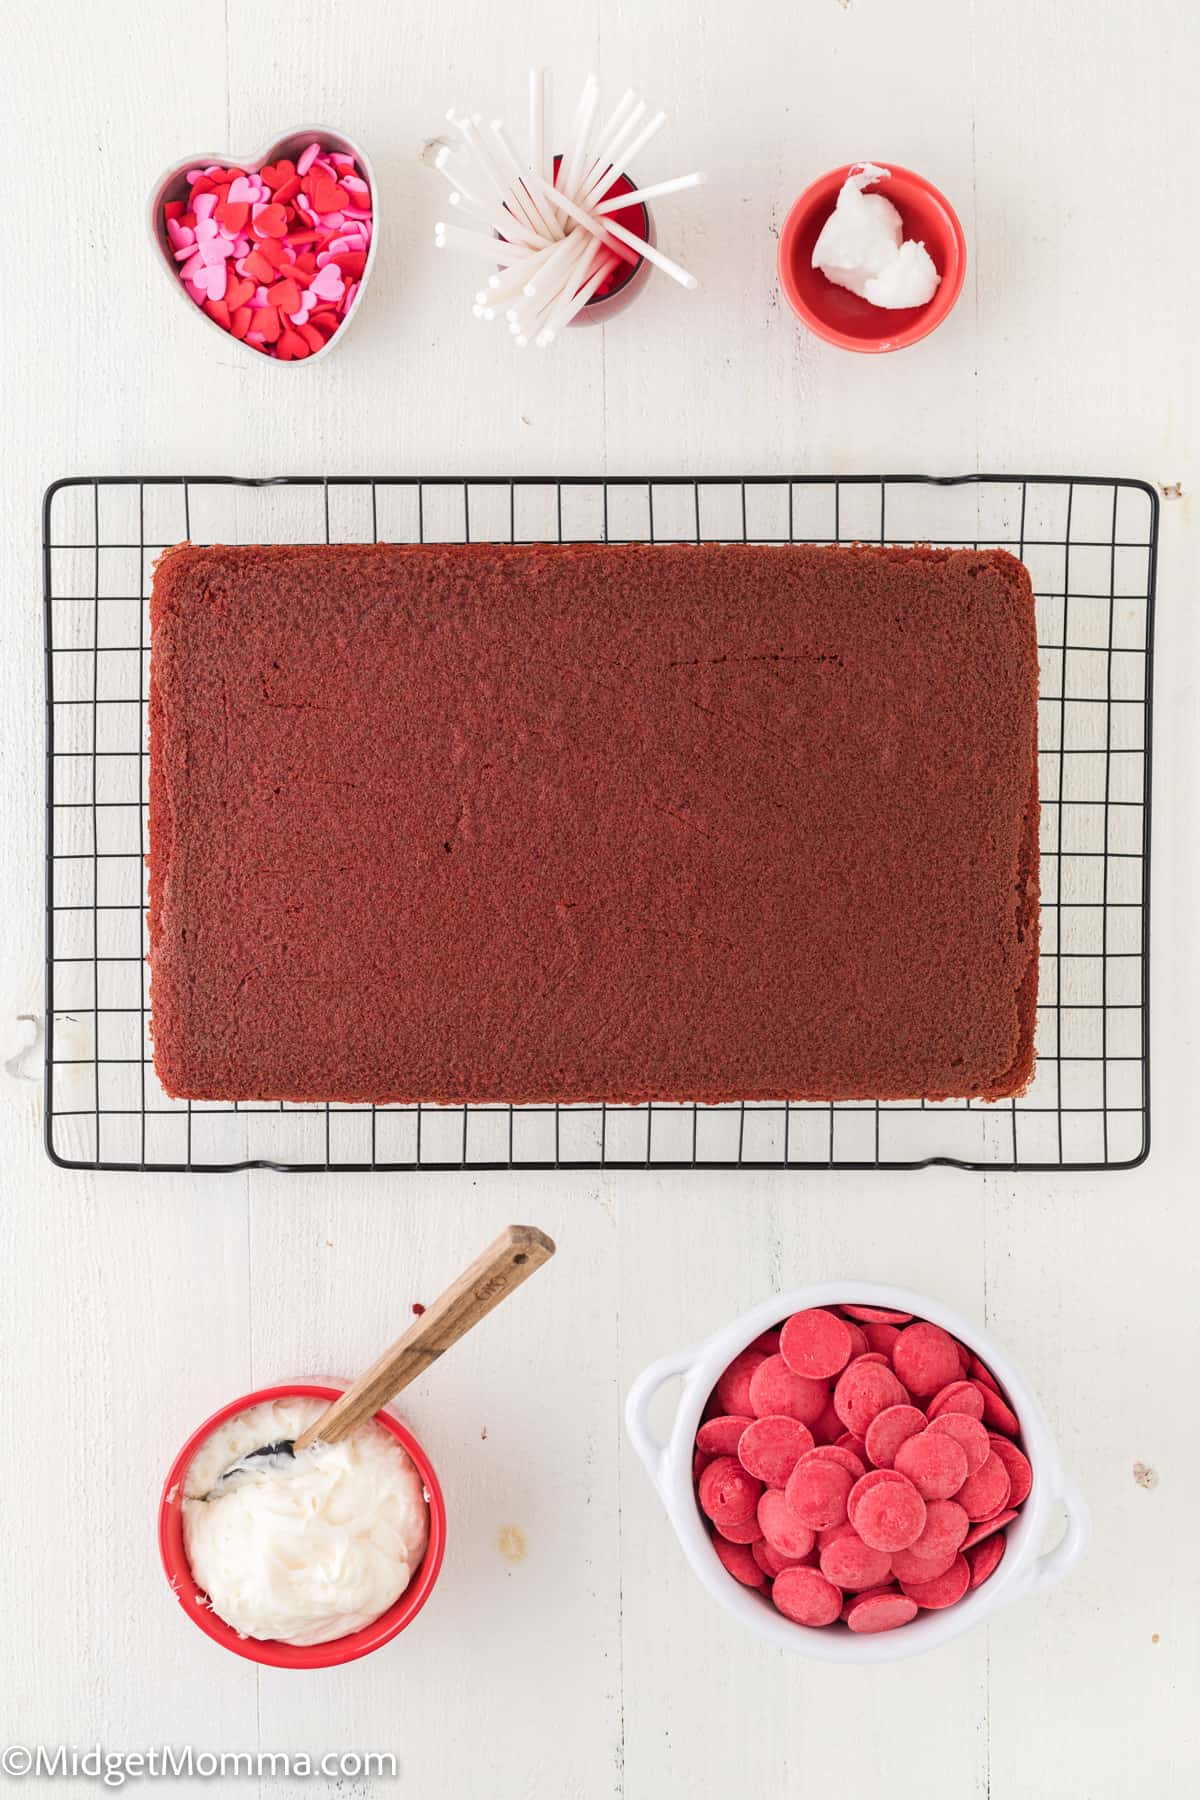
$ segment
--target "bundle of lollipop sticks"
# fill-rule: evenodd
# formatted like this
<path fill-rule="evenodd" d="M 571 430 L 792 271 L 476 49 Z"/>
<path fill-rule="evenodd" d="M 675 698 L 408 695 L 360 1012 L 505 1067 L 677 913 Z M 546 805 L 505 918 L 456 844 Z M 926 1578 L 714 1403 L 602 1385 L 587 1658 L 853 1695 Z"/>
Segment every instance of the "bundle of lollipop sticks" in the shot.
<path fill-rule="evenodd" d="M 449 111 L 446 117 L 462 139 L 457 149 L 444 145 L 433 160 L 449 184 L 453 218 L 435 224 L 435 244 L 491 262 L 494 271 L 475 295 L 474 315 L 486 319 L 504 318 L 517 347 L 548 345 L 624 263 L 633 267 L 643 257 L 688 290 L 697 287 L 696 279 L 651 243 L 626 228 L 613 215 L 631 206 L 704 183 L 704 173 L 696 172 L 614 194 L 610 192 L 632 162 L 667 121 L 663 111 L 646 118 L 647 105 L 632 89 L 626 90 L 608 118 L 597 128 L 600 88 L 594 75 L 585 81 L 561 158 L 547 145 L 545 72 L 534 68 L 529 75 L 529 132 L 526 158 L 520 161 L 503 122 Z"/>

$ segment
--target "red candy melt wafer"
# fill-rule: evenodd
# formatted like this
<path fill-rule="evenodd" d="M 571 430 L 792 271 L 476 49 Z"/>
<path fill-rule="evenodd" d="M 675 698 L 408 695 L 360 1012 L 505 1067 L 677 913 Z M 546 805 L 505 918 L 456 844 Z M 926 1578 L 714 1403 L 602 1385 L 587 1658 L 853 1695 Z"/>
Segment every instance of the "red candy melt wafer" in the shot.
<path fill-rule="evenodd" d="M 819 1418 L 812 1423 L 811 1428 L 815 1442 L 819 1445 L 833 1445 L 843 1433 L 843 1425 L 833 1405 L 831 1393 Z"/>
<path fill-rule="evenodd" d="M 851 1522 L 860 1536 L 870 1546 L 890 1553 L 911 1547 L 924 1529 L 926 1518 L 925 1501 L 913 1483 L 895 1471 L 880 1470 L 866 1475 L 852 1490 L 853 1500 L 849 1514 Z"/>
<path fill-rule="evenodd" d="M 892 1630 L 911 1622 L 919 1610 L 918 1603 L 906 1594 L 888 1588 L 858 1595 L 847 1607 L 844 1614 L 846 1626 L 853 1632 L 871 1634 Z"/>
<path fill-rule="evenodd" d="M 858 1591 L 877 1587 L 888 1579 L 892 1571 L 892 1560 L 889 1553 L 867 1546 L 851 1525 L 847 1524 L 830 1530 L 819 1548 L 819 1563 L 822 1573 L 832 1582 L 843 1589 Z"/>
<path fill-rule="evenodd" d="M 1011 1436 L 1016 1436 L 1020 1429 L 1018 1419 L 1001 1395 L 993 1391 L 984 1384 L 980 1384 L 979 1388 L 983 1401 L 983 1421 L 987 1427 Z"/>
<path fill-rule="evenodd" d="M 970 1567 L 965 1556 L 960 1553 L 956 1556 L 950 1570 L 932 1580 L 901 1583 L 904 1593 L 916 1601 L 919 1607 L 929 1610 L 942 1610 L 957 1603 L 967 1590 L 970 1579 Z"/>
<path fill-rule="evenodd" d="M 908 1397 L 892 1370 L 884 1364 L 859 1357 L 850 1364 L 838 1379 L 834 1392 L 834 1405 L 847 1430 L 862 1437 L 873 1419 L 886 1408 L 905 1403 Z"/>
<path fill-rule="evenodd" d="M 764 1332 L 749 1345 L 749 1349 L 758 1351 L 765 1356 L 777 1354 L 780 1348 L 780 1330 L 772 1329 Z"/>
<path fill-rule="evenodd" d="M 701 1508 L 715 1524 L 733 1524 L 753 1517 L 762 1491 L 762 1484 L 747 1473 L 735 1456 L 718 1456 L 701 1472 L 698 1491 Z"/>
<path fill-rule="evenodd" d="M 907 1439 L 925 1431 L 927 1422 L 925 1415 L 915 1406 L 903 1404 L 886 1408 L 872 1419 L 866 1430 L 865 1441 L 868 1458 L 877 1467 L 893 1467 L 898 1449 Z"/>
<path fill-rule="evenodd" d="M 900 1334 L 898 1326 L 890 1324 L 868 1323 L 861 1328 L 867 1350 L 884 1354 L 890 1362 L 895 1343 Z"/>
<path fill-rule="evenodd" d="M 753 1416 L 754 1410 L 751 1404 L 749 1386 L 751 1377 L 757 1368 L 767 1358 L 763 1352 L 751 1348 L 743 1351 L 731 1361 L 718 1380 L 716 1390 L 717 1401 L 724 1415 L 740 1415 Z"/>
<path fill-rule="evenodd" d="M 973 1522 L 987 1520 L 1007 1506 L 1011 1490 L 1011 1481 L 1006 1467 L 993 1450 L 979 1470 L 964 1481 L 957 1497 Z"/>
<path fill-rule="evenodd" d="M 847 1500 L 855 1479 L 847 1469 L 823 1456 L 820 1451 L 812 1451 L 798 1460 L 787 1482 L 785 1490 L 787 1505 L 796 1518 L 813 1530 L 821 1530 L 845 1522 Z"/>
<path fill-rule="evenodd" d="M 776 1414 L 786 1414 L 810 1425 L 819 1419 L 825 1407 L 828 1392 L 826 1384 L 794 1373 L 780 1353 L 762 1360 L 751 1376 L 749 1390 L 751 1412 L 760 1417 Z"/>
<path fill-rule="evenodd" d="M 931 1422 L 945 1412 L 964 1414 L 978 1420 L 982 1420 L 984 1405 L 983 1397 L 978 1385 L 968 1380 L 956 1380 L 941 1389 L 929 1400 L 927 1408 L 928 1416 Z"/>
<path fill-rule="evenodd" d="M 897 1450 L 894 1467 L 909 1478 L 925 1501 L 948 1499 L 960 1490 L 967 1478 L 967 1456 L 961 1445 L 952 1436 L 925 1431 L 904 1441 Z"/>
<path fill-rule="evenodd" d="M 978 1543 L 965 1552 L 970 1569 L 970 1588 L 975 1589 L 988 1580 L 1003 1559 L 1007 1545 L 1007 1537 L 1001 1534 L 997 1534 L 984 1541 Z"/>
<path fill-rule="evenodd" d="M 1007 1505 L 1013 1508 L 1019 1507 L 1031 1492 L 1033 1478 L 1031 1465 L 1021 1450 L 1007 1438 L 996 1434 L 989 1434 L 988 1442 L 990 1450 L 1004 1466 L 1010 1478 L 1010 1489 Z"/>
<path fill-rule="evenodd" d="M 740 1439 L 747 1426 L 752 1423 L 752 1416 L 738 1415 L 721 1415 L 703 1422 L 696 1433 L 695 1447 L 709 1456 L 726 1455 L 736 1455 Z"/>
<path fill-rule="evenodd" d="M 815 1534 L 797 1519 L 788 1506 L 783 1489 L 772 1489 L 764 1491 L 758 1502 L 757 1521 L 766 1542 L 784 1558 L 797 1560 L 807 1557 L 814 1548 Z"/>
<path fill-rule="evenodd" d="M 905 1324 L 912 1319 L 913 1314 L 886 1308 L 845 1304 L 841 1309 L 848 1317 L 866 1324 L 890 1324 L 898 1326 Z"/>
<path fill-rule="evenodd" d="M 840 1617 L 843 1594 L 816 1569 L 797 1567 L 783 1570 L 773 1584 L 772 1597 L 774 1604 L 785 1616 L 802 1625 L 819 1628 L 831 1624 Z"/>
<path fill-rule="evenodd" d="M 1009 1523 L 1016 1519 L 1019 1513 L 1014 1509 L 1006 1509 L 973 1526 L 961 1546 L 964 1552 L 974 1547 L 992 1535 L 1004 1531 Z"/>
<path fill-rule="evenodd" d="M 737 1455 L 743 1466 L 750 1474 L 772 1487 L 784 1486 L 802 1456 L 813 1449 L 813 1435 L 801 1421 L 787 1415 L 767 1415 L 748 1424 L 743 1431 L 737 1446 Z"/>
<path fill-rule="evenodd" d="M 911 1395 L 922 1397 L 935 1394 L 938 1390 L 959 1379 L 961 1370 L 958 1348 L 954 1339 L 939 1327 L 927 1321 L 919 1321 L 907 1326 L 900 1334 L 893 1351 L 893 1364 L 897 1376 Z"/>
<path fill-rule="evenodd" d="M 743 1545 L 728 1542 L 720 1537 L 713 1537 L 712 1542 L 714 1551 L 725 1569 L 742 1585 L 752 1588 L 762 1588 L 765 1584 L 766 1576 L 749 1549 Z"/>
<path fill-rule="evenodd" d="M 756 1514 L 751 1514 L 747 1519 L 730 1519 L 723 1516 L 720 1520 L 712 1521 L 714 1531 L 728 1542 L 749 1546 L 761 1536 L 761 1529 L 758 1524 Z"/>
<path fill-rule="evenodd" d="M 947 1551 L 958 1551 L 970 1531 L 970 1522 L 964 1509 L 955 1499 L 926 1501 L 926 1524 L 920 1536 L 910 1548 L 915 1555 L 928 1557 L 945 1555 Z"/>
<path fill-rule="evenodd" d="M 867 1472 L 863 1460 L 847 1447 L 836 1444 L 818 1444 L 815 1453 L 837 1463 L 848 1471 L 856 1482 Z"/>
<path fill-rule="evenodd" d="M 893 1553 L 891 1561 L 893 1577 L 907 1584 L 923 1584 L 938 1579 L 952 1568 L 960 1552 L 956 1549 L 941 1550 L 927 1556 L 919 1555 L 914 1548 Z"/>
<path fill-rule="evenodd" d="M 811 1566 L 812 1552 L 805 1558 L 786 1557 L 777 1552 L 764 1536 L 755 1541 L 751 1548 L 752 1555 L 765 1574 L 772 1579 L 786 1567 L 806 1565 Z"/>
<path fill-rule="evenodd" d="M 820 1307 L 793 1314 L 785 1323 L 780 1334 L 780 1352 L 793 1373 L 814 1379 L 826 1379 L 839 1373 L 851 1358 L 851 1334 L 845 1320 Z"/>
<path fill-rule="evenodd" d="M 987 1432 L 980 1422 L 966 1414 L 954 1412 L 945 1412 L 932 1421 L 928 1427 L 929 1433 L 949 1435 L 962 1446 L 967 1458 L 967 1475 L 974 1474 L 986 1460 L 991 1448 Z"/>

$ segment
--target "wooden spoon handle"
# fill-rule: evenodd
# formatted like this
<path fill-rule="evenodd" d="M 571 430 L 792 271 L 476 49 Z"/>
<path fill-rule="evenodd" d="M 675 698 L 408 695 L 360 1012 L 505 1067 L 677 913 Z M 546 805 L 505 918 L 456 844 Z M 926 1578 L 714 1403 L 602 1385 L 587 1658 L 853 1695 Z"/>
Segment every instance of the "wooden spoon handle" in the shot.
<path fill-rule="evenodd" d="M 481 1320 L 555 1253 L 554 1241 L 535 1227 L 511 1225 L 473 1262 L 377 1361 L 294 1441 L 297 1452 L 319 1440 L 335 1444 L 366 1421 Z"/>

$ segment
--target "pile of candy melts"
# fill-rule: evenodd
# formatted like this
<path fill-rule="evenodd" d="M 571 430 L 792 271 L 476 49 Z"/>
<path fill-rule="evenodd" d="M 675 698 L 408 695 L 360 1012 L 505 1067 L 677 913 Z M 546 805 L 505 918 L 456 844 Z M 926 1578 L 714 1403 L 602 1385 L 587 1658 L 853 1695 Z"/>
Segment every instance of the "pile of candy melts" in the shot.
<path fill-rule="evenodd" d="M 847 1305 L 801 1311 L 759 1337 L 731 1362 L 718 1381 L 696 1435 L 693 1474 L 699 1505 L 711 1525 L 713 1549 L 730 1576 L 749 1588 L 766 1590 L 777 1610 L 808 1628 L 845 1624 L 852 1633 L 878 1633 L 907 1624 L 921 1611 L 949 1608 L 993 1576 L 1006 1551 L 1006 1531 L 1032 1489 L 1032 1467 L 1018 1444 L 1020 1425 L 991 1372 L 940 1326 L 888 1308 Z"/>
<path fill-rule="evenodd" d="M 352 155 L 325 150 L 313 142 L 293 162 L 285 157 L 254 170 L 216 165 L 188 170 L 189 198 L 164 203 L 166 231 L 185 290 L 219 326 L 266 355 L 282 360 L 301 360 L 321 350 L 351 311 L 366 263 L 373 227 L 371 192 Z"/>

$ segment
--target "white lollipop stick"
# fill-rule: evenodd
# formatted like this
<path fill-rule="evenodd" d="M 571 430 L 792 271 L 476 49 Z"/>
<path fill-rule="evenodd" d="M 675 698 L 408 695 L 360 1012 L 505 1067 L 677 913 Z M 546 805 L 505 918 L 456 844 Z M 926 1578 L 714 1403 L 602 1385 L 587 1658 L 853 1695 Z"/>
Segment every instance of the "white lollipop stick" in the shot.
<path fill-rule="evenodd" d="M 706 175 L 701 171 L 684 176 L 668 179 L 603 200 L 592 209 L 595 213 L 602 216 L 654 198 L 701 185 L 706 181 Z"/>
<path fill-rule="evenodd" d="M 539 347 L 545 347 L 588 302 L 610 272 L 619 266 L 619 259 L 613 256 L 603 256 L 600 264 L 574 294 L 567 293 L 551 313 L 536 340 Z"/>
<path fill-rule="evenodd" d="M 579 188 L 586 187 L 600 171 L 602 165 L 600 159 L 604 154 L 606 145 L 613 140 L 624 123 L 630 108 L 635 104 L 636 96 L 634 89 L 627 89 L 597 136 L 596 148 L 584 172 L 579 186 L 572 196 L 578 198 Z"/>
<path fill-rule="evenodd" d="M 521 292 L 530 278 L 549 258 L 557 248 L 559 239 L 554 244 L 510 266 L 502 273 L 493 273 L 488 279 L 482 304 L 489 305 L 504 305 Z"/>
<path fill-rule="evenodd" d="M 566 195 L 558 193 L 558 204 L 593 236 L 604 241 L 610 250 L 630 262 L 637 260 L 629 256 L 626 250 L 609 235 L 616 233 L 616 228 L 607 220 L 601 221 L 596 219 Z M 548 194 L 554 192 L 544 181 L 543 186 Z M 634 248 L 640 247 L 640 240 L 634 240 Z"/>
<path fill-rule="evenodd" d="M 525 183 L 526 171 L 522 169 L 508 140 L 502 121 L 494 120 L 490 126 L 500 150 L 504 164 L 511 177 L 513 194 L 520 203 L 523 212 L 530 221 L 541 238 L 548 240 L 561 236 L 561 231 L 552 215 L 548 220 L 536 199 L 529 191 Z"/>
<path fill-rule="evenodd" d="M 572 231 L 560 242 L 556 254 L 547 259 L 526 281 L 524 289 L 526 293 L 544 296 L 554 290 L 586 246 L 588 234 Z"/>
<path fill-rule="evenodd" d="M 621 162 L 619 167 L 615 161 L 610 169 L 589 189 L 584 202 L 589 207 L 594 206 L 608 191 L 626 167 L 666 123 L 667 115 L 660 110 L 647 124 L 634 140 L 620 151 Z"/>
<path fill-rule="evenodd" d="M 565 193 L 572 195 L 581 175 L 587 151 L 588 135 L 592 127 L 599 96 L 599 87 L 594 75 L 589 74 L 582 90 L 574 124 L 570 146 L 560 165 L 558 184 Z"/>
<path fill-rule="evenodd" d="M 529 95 L 530 123 L 528 167 L 531 173 L 543 175 L 545 167 L 545 85 L 544 70 L 534 67 L 529 73 Z"/>
<path fill-rule="evenodd" d="M 476 207 L 470 207 L 456 194 L 450 194 L 449 199 L 450 203 L 462 217 L 482 226 L 498 231 L 507 241 L 527 247 L 531 255 L 547 244 L 547 238 L 531 230 L 524 220 L 498 206 L 485 202 Z"/>
<path fill-rule="evenodd" d="M 694 290 L 698 285 L 697 279 L 652 245 L 626 229 L 609 217 L 604 222 L 605 229 L 613 234 L 625 244 L 640 254 L 687 289 Z"/>
<path fill-rule="evenodd" d="M 591 169 L 584 185 L 584 191 L 591 187 L 595 181 L 611 164 L 615 155 L 620 154 L 622 145 L 626 143 L 646 110 L 646 102 L 640 99 L 626 114 L 606 141 L 600 144 Z"/>
<path fill-rule="evenodd" d="M 444 147 L 434 158 L 435 166 L 461 199 L 474 206 L 480 206 L 482 203 L 478 196 L 462 182 L 449 166 L 451 155 L 450 149 Z"/>
<path fill-rule="evenodd" d="M 482 257 L 486 260 L 506 266 L 523 261 L 527 253 L 519 246 L 503 244 L 500 240 L 481 232 L 476 232 L 448 225 L 442 220 L 435 225 L 435 245 L 439 248 L 453 248 Z"/>

